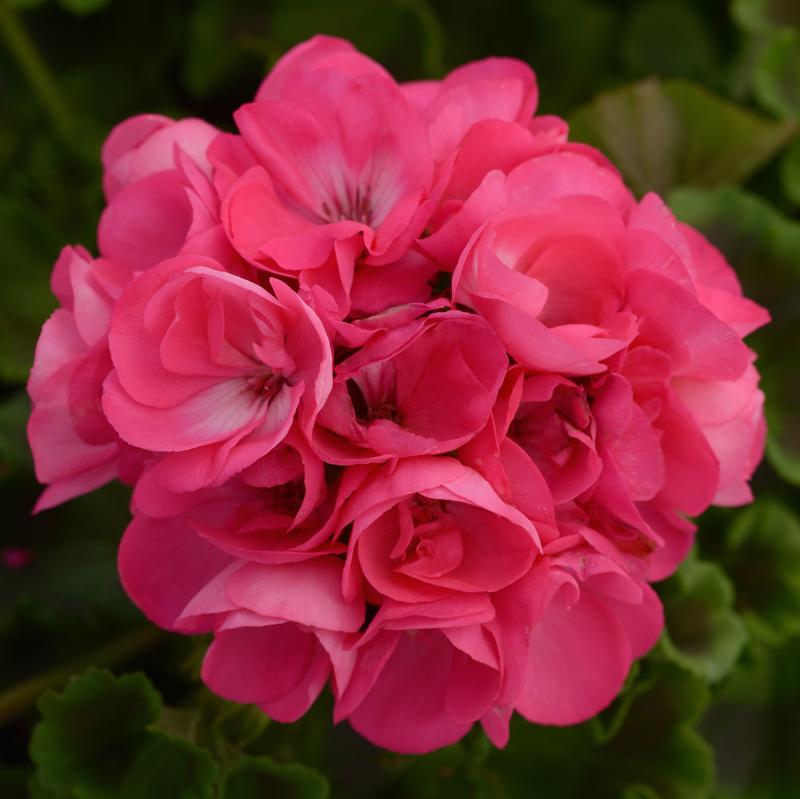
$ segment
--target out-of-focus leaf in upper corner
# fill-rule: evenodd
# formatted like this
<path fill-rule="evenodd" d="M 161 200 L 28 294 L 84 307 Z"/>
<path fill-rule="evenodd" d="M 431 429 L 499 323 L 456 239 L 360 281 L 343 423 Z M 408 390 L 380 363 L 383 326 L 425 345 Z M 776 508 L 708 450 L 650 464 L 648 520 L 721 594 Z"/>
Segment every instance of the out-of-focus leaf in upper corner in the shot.
<path fill-rule="evenodd" d="M 269 17 L 269 7 L 259 0 L 233 3 L 221 3 L 216 0 L 198 0 L 191 12 L 187 23 L 188 39 L 184 53 L 182 69 L 183 79 L 193 96 L 204 99 L 224 92 L 231 102 L 248 100 L 265 68 L 268 58 L 276 47 L 267 36 Z"/>
<path fill-rule="evenodd" d="M 596 146 L 611 158 L 638 195 L 651 190 L 664 193 L 679 185 L 710 188 L 744 180 L 772 159 L 795 132 L 796 125 L 790 121 L 779 122 L 762 117 L 712 94 L 699 85 L 681 79 L 661 81 L 649 79 L 601 95 L 569 116 L 571 138 Z"/>
<path fill-rule="evenodd" d="M 696 5 L 678 0 L 667 2 L 660 0 L 647 0 L 634 5 L 626 20 L 620 44 L 620 53 L 626 65 L 634 74 L 679 77 L 699 80 L 712 78 L 719 65 L 719 55 L 716 42 Z"/>
<path fill-rule="evenodd" d="M 800 31 L 790 28 L 782 28 L 770 34 L 756 56 L 752 78 L 753 89 L 757 98 L 763 107 L 779 117 L 789 119 L 800 119 Z"/>
<path fill-rule="evenodd" d="M 758 34 L 771 32 L 780 27 L 795 27 L 800 28 L 800 6 L 793 0 L 732 0 L 731 7 L 732 16 L 742 29 L 749 32 Z"/>
<path fill-rule="evenodd" d="M 620 13 L 611 5 L 598 0 L 561 0 L 557 3 L 544 3 L 539 0 L 528 0 L 527 4 L 530 14 L 529 30 L 530 44 L 525 56 L 537 74 L 541 91 L 541 105 L 545 112 L 562 114 L 591 97 L 595 86 L 608 70 L 609 55 L 617 45 Z M 575 24 L 576 19 L 582 20 L 580 25 Z"/>

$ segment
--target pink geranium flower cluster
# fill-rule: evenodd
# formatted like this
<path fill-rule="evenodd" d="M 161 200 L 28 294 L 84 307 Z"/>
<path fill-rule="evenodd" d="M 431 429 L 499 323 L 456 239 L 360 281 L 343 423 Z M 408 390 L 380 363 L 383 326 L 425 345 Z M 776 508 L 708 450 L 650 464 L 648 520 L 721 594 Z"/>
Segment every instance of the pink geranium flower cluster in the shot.
<path fill-rule="evenodd" d="M 501 58 L 467 64 L 440 81 L 401 84 L 345 41 L 317 36 L 288 53 L 234 117 L 238 133 L 223 133 L 199 120 L 140 115 L 114 128 L 103 149 L 107 206 L 98 225 L 99 258 L 72 246 L 62 252 L 51 281 L 61 306 L 43 327 L 29 386 L 34 407 L 29 429 L 45 509 L 117 477 L 133 485 L 132 520 L 119 549 L 123 586 L 147 616 L 162 627 L 185 633 L 214 633 L 201 672 L 211 690 L 289 723 L 304 714 L 327 684 L 335 697 L 335 714 L 377 745 L 403 752 L 424 752 L 458 740 L 477 722 L 502 747 L 514 710 L 533 722 L 564 725 L 582 721 L 605 707 L 619 691 L 633 660 L 651 648 L 663 627 L 661 606 L 649 583 L 671 574 L 691 546 L 694 527 L 687 519 L 713 504 L 744 504 L 764 442 L 763 396 L 744 336 L 767 321 L 766 311 L 745 298 L 725 259 L 696 231 L 678 222 L 655 194 L 636 200 L 600 152 L 569 140 L 563 119 L 535 115 L 538 85 L 526 64 Z"/>

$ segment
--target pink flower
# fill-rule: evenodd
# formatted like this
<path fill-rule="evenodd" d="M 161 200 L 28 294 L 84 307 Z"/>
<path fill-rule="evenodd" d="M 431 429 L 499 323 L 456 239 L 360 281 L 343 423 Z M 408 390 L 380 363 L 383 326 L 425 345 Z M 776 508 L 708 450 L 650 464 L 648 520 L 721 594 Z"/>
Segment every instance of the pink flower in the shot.
<path fill-rule="evenodd" d="M 525 578 L 510 589 L 505 602 L 514 604 L 534 622 L 528 645 L 524 684 L 514 702 L 514 709 L 535 723 L 564 725 L 577 723 L 593 716 L 608 705 L 621 689 L 633 660 L 646 653 L 656 642 L 663 626 L 663 615 L 659 599 L 647 584 L 628 575 L 620 565 L 588 548 L 579 546 L 559 553 L 560 544 L 553 544 L 552 556 L 539 561 Z"/>
<path fill-rule="evenodd" d="M 515 411 L 508 436 L 517 443 L 535 463 L 552 491 L 555 502 L 559 504 L 576 498 L 594 485 L 602 469 L 602 460 L 595 449 L 596 424 L 584 387 L 573 381 L 557 375 L 526 375 L 520 370 L 515 377 L 522 380 L 518 406 Z"/>
<path fill-rule="evenodd" d="M 157 519 L 180 518 L 201 537 L 232 556 L 264 563 L 281 563 L 303 560 L 327 553 L 341 553 L 346 549 L 341 545 L 329 544 L 327 531 L 335 493 L 325 482 L 324 464 L 312 451 L 300 432 L 294 428 L 277 447 L 222 485 L 175 493 L 159 484 L 159 469 L 148 469 L 138 481 L 133 500 L 135 512 Z"/>
<path fill-rule="evenodd" d="M 376 471 L 351 470 L 349 480 L 343 481 L 340 502 L 344 501 L 336 520 L 339 530 L 352 522 L 344 579 L 345 597 L 356 597 L 364 590 L 368 597 L 386 597 L 402 602 L 427 602 L 456 594 L 496 591 L 512 583 L 528 570 L 540 545 L 535 527 L 523 513 L 504 502 L 478 473 L 451 458 L 406 458 L 394 467 L 384 467 Z"/>
<path fill-rule="evenodd" d="M 146 114 L 127 119 L 114 128 L 104 143 L 102 151 L 102 160 L 104 171 L 104 186 L 106 197 L 109 201 L 124 187 L 151 175 L 174 170 L 178 159 L 175 152 L 185 153 L 210 179 L 211 169 L 206 153 L 208 146 L 219 134 L 219 130 L 199 119 L 186 119 L 175 121 L 160 115 Z"/>
<path fill-rule="evenodd" d="M 631 192 L 624 185 L 618 172 L 599 152 L 588 146 L 567 142 L 566 123 L 556 118 L 538 117 L 530 126 L 524 127 L 517 123 L 492 120 L 479 121 L 466 134 L 457 149 L 439 199 L 440 203 L 428 226 L 428 234 L 419 240 L 418 246 L 450 272 L 455 269 L 471 237 L 480 226 L 508 208 L 573 195 L 587 195 L 603 199 L 626 218 L 634 202 Z"/>
<path fill-rule="evenodd" d="M 432 164 L 422 121 L 391 81 L 377 74 L 352 75 L 329 68 L 291 71 L 282 79 L 280 95 L 243 106 L 234 116 L 254 163 L 231 185 L 223 197 L 222 214 L 228 236 L 239 252 L 252 263 L 291 272 L 319 268 L 334 254 L 344 275 L 363 247 L 371 263 L 386 263 L 400 256 L 425 223 L 427 198 L 432 188 Z M 226 155 L 212 148 L 212 161 L 226 162 Z"/>
<path fill-rule="evenodd" d="M 102 384 L 111 368 L 107 337 L 113 304 L 130 276 L 129 271 L 104 260 L 93 260 L 83 248 L 65 247 L 55 265 L 51 283 L 61 306 L 43 326 L 28 384 L 33 409 L 28 425 L 28 436 L 39 481 L 48 485 L 36 505 L 36 510 L 44 510 L 102 485 L 123 473 L 135 471 L 135 457 L 122 445 L 103 413 L 101 406 Z"/>
<path fill-rule="evenodd" d="M 210 180 L 211 166 L 206 153 L 210 144 L 220 135 L 218 130 L 200 120 L 187 119 L 176 122 L 163 117 L 148 115 L 130 119 L 115 128 L 103 147 L 104 177 L 108 205 L 102 214 L 98 228 L 98 245 L 103 256 L 133 270 L 141 271 L 179 253 L 188 246 L 189 250 L 208 253 L 208 232 L 220 225 L 219 204 Z"/>
<path fill-rule="evenodd" d="M 376 745 L 416 754 L 455 742 L 479 722 L 496 746 L 505 746 L 513 713 L 540 724 L 576 724 L 601 711 L 619 692 L 634 660 L 651 649 L 663 626 L 661 606 L 649 583 L 672 574 L 693 543 L 693 517 L 714 503 L 734 506 L 751 500 L 749 481 L 764 449 L 765 422 L 755 356 L 742 339 L 769 319 L 766 311 L 747 299 L 723 256 L 650 194 L 637 202 L 614 167 L 595 149 L 569 141 L 566 122 L 535 115 L 538 89 L 532 70 L 513 59 L 489 59 L 459 68 L 442 80 L 398 85 L 384 69 L 343 40 L 318 36 L 288 52 L 234 117 L 239 134 L 224 134 L 201 121 L 141 115 L 117 126 L 102 149 L 107 204 L 98 227 L 99 258 L 67 247 L 54 268 L 53 288 L 62 306 L 44 325 L 28 387 L 34 405 L 28 431 L 46 508 L 117 477 L 133 484 L 132 520 L 119 547 L 119 571 L 124 587 L 149 620 L 175 632 L 213 634 L 201 674 L 208 687 L 229 700 L 254 704 L 279 721 L 297 720 L 329 684 L 335 713 Z"/>
<path fill-rule="evenodd" d="M 586 194 L 554 198 L 512 208 L 487 221 L 465 252 L 453 279 L 455 300 L 470 305 L 494 326 L 510 354 L 520 363 L 533 370 L 578 375 L 600 373 L 606 368 L 600 363 L 626 346 L 634 334 L 635 316 L 625 308 L 625 281 L 624 266 L 619 248 L 625 227 L 620 212 L 605 200 Z"/>
<path fill-rule="evenodd" d="M 139 448 L 165 454 L 156 467 L 160 480 L 173 490 L 186 491 L 221 482 L 258 460 L 284 440 L 295 419 L 308 430 L 330 390 L 331 351 L 320 321 L 290 288 L 278 280 L 271 283 L 276 296 L 255 284 L 229 274 L 209 259 L 181 256 L 143 274 L 128 287 L 116 306 L 109 338 L 114 369 L 104 386 L 103 407 L 110 421 L 122 439 Z"/>
<path fill-rule="evenodd" d="M 335 719 L 346 719 L 360 733 L 376 745 L 406 753 L 423 753 L 452 743 L 463 737 L 478 720 L 489 715 L 506 687 L 507 678 L 503 655 L 489 625 L 495 617 L 495 610 L 488 596 L 480 593 L 450 597 L 428 602 L 406 604 L 393 601 L 384 602 L 368 629 L 351 651 L 355 659 L 349 665 L 347 682 L 338 686 Z"/>
<path fill-rule="evenodd" d="M 317 419 L 313 435 L 314 447 L 328 463 L 348 464 L 387 460 L 395 457 L 443 453 L 455 449 L 477 433 L 486 423 L 508 363 L 502 344 L 490 328 L 477 316 L 451 311 L 420 318 L 364 346 L 355 354 L 339 365 L 331 394 Z M 452 402 L 454 394 L 463 398 L 456 408 Z"/>
<path fill-rule="evenodd" d="M 364 619 L 363 603 L 345 601 L 341 594 L 341 561 L 332 557 L 321 557 L 303 562 L 276 566 L 237 560 L 206 543 L 181 521 L 158 521 L 139 515 L 128 528 L 120 546 L 119 561 L 120 576 L 127 592 L 147 616 L 162 625 L 180 632 L 193 633 L 214 631 L 215 638 L 205 657 L 202 674 L 204 681 L 217 693 L 231 700 L 257 704 L 278 721 L 293 721 L 306 712 L 325 685 L 331 671 L 330 649 L 337 656 L 346 635 L 357 631 Z"/>
<path fill-rule="evenodd" d="M 599 530 L 618 550 L 643 561 L 650 579 L 666 576 L 687 552 L 692 532 L 674 513 L 699 514 L 713 501 L 734 503 L 750 499 L 746 484 L 763 451 L 763 405 L 748 351 L 739 336 L 766 320 L 762 310 L 742 297 L 706 242 L 685 236 L 661 203 L 650 195 L 627 216 L 605 200 L 584 195 L 513 207 L 490 220 L 475 236 L 454 277 L 456 298 L 471 303 L 494 327 L 518 362 L 504 391 L 495 447 L 506 435 L 531 457 L 551 488 L 556 504 L 575 500 L 586 514 L 585 526 Z"/>
<path fill-rule="evenodd" d="M 530 123 L 538 101 L 538 90 L 535 75 L 527 64 L 512 58 L 490 58 L 460 66 L 440 81 L 425 81 L 403 84 L 403 92 L 422 113 L 427 123 L 431 151 L 436 162 L 442 162 L 452 153 L 473 125 L 483 120 L 497 120 L 517 123 L 525 127 Z"/>

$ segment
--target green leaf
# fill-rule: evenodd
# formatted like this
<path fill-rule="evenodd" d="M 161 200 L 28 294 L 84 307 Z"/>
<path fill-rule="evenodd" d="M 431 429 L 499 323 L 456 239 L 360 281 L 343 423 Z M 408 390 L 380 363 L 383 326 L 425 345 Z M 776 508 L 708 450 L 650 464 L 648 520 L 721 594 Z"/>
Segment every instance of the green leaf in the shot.
<path fill-rule="evenodd" d="M 160 732 L 151 732 L 130 767 L 117 795 L 121 799 L 162 799 L 212 799 L 215 795 L 215 784 L 220 770 L 210 754 L 187 741 L 172 737 Z"/>
<path fill-rule="evenodd" d="M 734 19 L 743 30 L 757 34 L 768 33 L 782 26 L 791 26 L 800 27 L 800 6 L 793 0 L 732 0 L 732 14 Z"/>
<path fill-rule="evenodd" d="M 53 250 L 53 234 L 44 217 L 8 197 L 0 197 L 0 238 L 3 242 L 4 257 L 0 266 L 0 279 L 4 288 L 0 294 L 0 380 L 22 382 L 27 378 L 40 328 L 55 304 L 49 290 L 49 277 Z"/>
<path fill-rule="evenodd" d="M 591 720 L 595 739 L 598 743 L 605 744 L 614 738 L 622 727 L 633 702 L 638 695 L 649 688 L 649 684 L 646 680 L 640 679 L 641 665 L 639 661 L 634 661 L 621 692 L 608 707 Z"/>
<path fill-rule="evenodd" d="M 68 11 L 76 15 L 85 15 L 94 13 L 103 9 L 108 5 L 109 0 L 58 0 L 59 5 Z"/>
<path fill-rule="evenodd" d="M 661 651 L 681 665 L 713 683 L 725 676 L 734 665 L 747 639 L 744 623 L 733 610 L 734 595 L 732 585 L 717 564 L 690 559 L 667 581 L 658 587 L 664 605 L 666 628 L 660 644 Z"/>
<path fill-rule="evenodd" d="M 318 772 L 296 763 L 279 763 L 265 756 L 259 757 L 243 757 L 223 774 L 221 784 L 220 799 L 259 799 L 266 797 L 277 799 L 326 799 L 329 795 L 329 787 L 326 779 Z"/>
<path fill-rule="evenodd" d="M 781 178 L 783 190 L 786 197 L 795 205 L 800 206 L 800 139 L 796 139 L 785 152 L 781 162 Z"/>
<path fill-rule="evenodd" d="M 71 799 L 69 794 L 53 791 L 44 787 L 38 779 L 34 778 L 30 783 L 28 787 L 29 793 L 29 799 Z"/>
<path fill-rule="evenodd" d="M 793 637 L 777 648 L 755 646 L 720 687 L 720 691 L 703 722 L 703 728 L 714 746 L 718 768 L 719 787 L 713 799 L 786 799 L 793 796 L 800 781 L 800 762 L 797 757 L 797 741 L 800 734 L 800 672 L 797 667 L 800 657 L 800 637 Z"/>
<path fill-rule="evenodd" d="M 34 729 L 30 746 L 31 757 L 37 767 L 38 778 L 44 788 L 58 792 L 70 792 L 99 799 L 113 799 L 118 796 L 118 788 L 148 738 L 147 725 L 155 721 L 161 710 L 161 699 L 143 674 L 133 674 L 115 678 L 110 672 L 94 670 L 72 680 L 62 694 L 47 693 L 38 702 L 43 719 Z"/>
<path fill-rule="evenodd" d="M 692 799 L 704 795 L 713 782 L 713 759 L 711 750 L 695 728 L 709 701 L 709 692 L 706 682 L 669 664 L 651 661 L 643 677 L 648 683 L 647 688 L 639 692 L 632 703 L 623 727 L 606 749 L 597 751 L 597 757 L 606 771 L 614 775 L 620 785 L 639 790 L 641 796 L 657 795 L 662 799 Z"/>
<path fill-rule="evenodd" d="M 634 5 L 627 19 L 620 46 L 621 55 L 626 65 L 632 72 L 644 75 L 654 74 L 697 79 L 710 76 L 717 67 L 718 57 L 715 41 L 701 15 L 689 3 L 677 1 L 666 3 L 661 0 L 647 0 Z"/>
<path fill-rule="evenodd" d="M 478 762 L 478 758 L 472 758 L 468 744 L 475 734 L 471 732 L 468 737 L 460 742 L 423 755 L 412 756 L 390 755 L 384 759 L 383 768 L 392 778 L 392 789 L 384 788 L 383 793 L 392 796 L 413 796 L 419 799 L 457 799 L 470 795 L 483 780 L 487 772 L 485 762 Z"/>
<path fill-rule="evenodd" d="M 30 767 L 26 766 L 19 766 L 13 767 L 0 763 L 0 795 L 5 799 L 30 799 L 29 787 L 32 771 Z"/>
<path fill-rule="evenodd" d="M 188 39 L 183 62 L 183 77 L 193 95 L 202 99 L 225 91 L 226 101 L 233 107 L 236 103 L 248 101 L 257 83 L 253 82 L 264 72 L 264 63 L 276 46 L 265 36 L 268 29 L 268 8 L 261 2 L 221 3 L 216 0 L 201 0 L 195 4 L 188 22 Z"/>
<path fill-rule="evenodd" d="M 37 7 L 43 4 L 46 0 L 3 0 L 6 2 L 13 8 L 24 10 Z"/>
<path fill-rule="evenodd" d="M 527 5 L 531 13 L 531 21 L 526 25 L 528 42 L 523 58 L 534 66 L 541 86 L 546 88 L 541 94 L 542 112 L 563 114 L 591 97 L 599 76 L 608 69 L 609 55 L 618 49 L 619 23 L 619 12 L 609 4 L 598 0 L 561 0 L 557 3 L 543 3 L 539 0 L 528 0 Z M 582 20 L 580 25 L 573 24 L 576 19 Z"/>
<path fill-rule="evenodd" d="M 708 702 L 708 689 L 704 680 L 666 660 L 649 660 L 644 662 L 641 674 L 630 690 L 632 694 L 622 722 L 612 739 L 598 743 L 592 723 L 563 728 L 533 726 L 517 716 L 512 722 L 512 731 L 507 749 L 493 753 L 489 762 L 504 778 L 510 796 L 587 797 L 594 799 L 617 799 L 621 796 L 667 799 L 695 799 L 706 794 L 712 780 L 713 765 L 710 748 L 694 729 Z"/>
<path fill-rule="evenodd" d="M 789 28 L 785 28 L 774 32 L 759 53 L 753 74 L 753 87 L 757 98 L 764 107 L 781 118 L 794 119 L 800 118 L 800 32 Z"/>
<path fill-rule="evenodd" d="M 736 607 L 740 611 L 754 636 L 773 644 L 800 632 L 800 519 L 787 507 L 774 501 L 761 501 L 738 514 L 725 543 L 724 549 L 717 555 L 736 586 Z"/>
<path fill-rule="evenodd" d="M 23 390 L 15 393 L 0 403 L 0 479 L 14 473 L 29 469 L 31 464 L 31 459 L 25 431 L 27 420 L 30 413 L 30 407 L 27 396 Z"/>
<path fill-rule="evenodd" d="M 79 799 L 133 799 L 210 799 L 214 798 L 219 770 L 211 755 L 189 741 L 176 738 L 151 728 L 162 712 L 161 698 L 144 674 L 131 674 L 116 678 L 109 671 L 92 670 L 70 682 L 62 694 L 49 693 L 40 698 L 39 705 L 43 718 L 34 730 L 30 748 L 31 757 L 37 767 L 37 778 L 42 790 Z"/>
<path fill-rule="evenodd" d="M 619 168 L 633 189 L 640 195 L 651 190 L 663 193 L 678 185 L 713 187 L 726 183 L 742 181 L 769 161 L 787 141 L 795 129 L 794 123 L 768 120 L 715 96 L 700 86 L 683 80 L 646 80 L 601 95 L 569 116 L 572 138 L 594 145 L 606 153 Z"/>

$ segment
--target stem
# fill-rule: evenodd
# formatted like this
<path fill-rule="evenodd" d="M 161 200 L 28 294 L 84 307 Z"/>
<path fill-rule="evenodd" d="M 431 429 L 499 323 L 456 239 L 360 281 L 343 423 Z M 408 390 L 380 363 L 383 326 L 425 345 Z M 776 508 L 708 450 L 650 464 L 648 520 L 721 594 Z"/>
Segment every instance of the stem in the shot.
<path fill-rule="evenodd" d="M 92 666 L 111 666 L 128 659 L 132 656 L 151 648 L 164 638 L 159 628 L 149 626 L 138 628 L 66 665 L 31 678 L 0 694 L 0 725 L 24 713 L 44 691 L 62 686 L 74 675 L 82 672 Z"/>
<path fill-rule="evenodd" d="M 33 41 L 26 30 L 17 12 L 3 0 L 0 0 L 0 34 L 16 62 L 47 113 L 60 133 L 65 134 L 71 127 L 70 113 L 54 78 Z"/>

